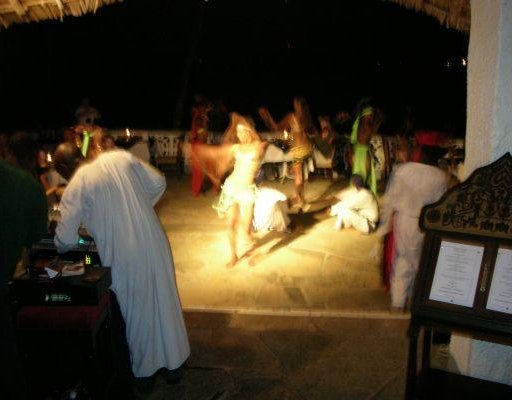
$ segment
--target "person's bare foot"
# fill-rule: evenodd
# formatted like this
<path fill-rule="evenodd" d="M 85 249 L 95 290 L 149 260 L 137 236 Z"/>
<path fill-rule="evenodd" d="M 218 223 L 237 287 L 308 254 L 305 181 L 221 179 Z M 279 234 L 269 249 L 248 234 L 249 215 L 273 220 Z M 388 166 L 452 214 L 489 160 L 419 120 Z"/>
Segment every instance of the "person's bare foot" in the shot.
<path fill-rule="evenodd" d="M 311 204 L 309 203 L 304 203 L 301 208 L 302 212 L 306 213 L 307 212 L 311 209 Z"/>
<path fill-rule="evenodd" d="M 304 204 L 302 201 L 301 201 L 296 197 L 295 197 L 288 200 L 288 208 L 291 213 L 298 213 L 301 211 Z"/>
<path fill-rule="evenodd" d="M 234 267 L 238 261 L 239 259 L 235 257 L 236 258 L 232 258 L 227 264 L 226 262 L 226 268 L 230 269 Z"/>
<path fill-rule="evenodd" d="M 294 196 L 290 198 L 289 197 L 288 202 L 289 206 L 293 207 L 296 206 L 301 207 L 305 204 L 304 203 L 303 199 L 298 196 Z"/>

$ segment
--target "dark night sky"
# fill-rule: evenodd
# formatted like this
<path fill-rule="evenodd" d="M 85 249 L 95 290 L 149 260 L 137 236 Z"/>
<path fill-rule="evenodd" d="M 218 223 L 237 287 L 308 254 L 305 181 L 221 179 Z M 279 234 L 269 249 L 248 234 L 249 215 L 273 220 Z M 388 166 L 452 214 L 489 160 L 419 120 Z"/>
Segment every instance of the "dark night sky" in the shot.
<path fill-rule="evenodd" d="M 208 0 L 126 0 L 120 4 L 100 9 L 96 15 L 33 24 L 17 25 L 0 32 L 0 77 L 1 109 L 0 128 L 54 128 L 73 123 L 73 113 L 83 97 L 88 96 L 103 115 L 102 124 L 107 127 L 171 128 L 178 94 L 183 83 L 184 70 L 194 38 L 194 32 L 198 32 L 195 56 L 191 60 L 191 74 L 188 82 L 184 121 L 186 126 L 192 94 L 202 93 L 212 100 L 222 99 L 230 110 L 256 114 L 257 106 L 265 104 L 278 115 L 288 110 L 294 95 L 305 95 L 314 113 L 331 113 L 342 108 L 352 109 L 362 96 L 373 95 L 380 97 L 392 114 L 404 104 L 412 105 L 419 124 L 440 128 L 450 127 L 459 133 L 464 130 L 466 99 L 466 71 L 460 62 L 467 54 L 468 36 L 443 27 L 433 18 L 407 10 L 390 2 L 374 0 Z M 204 12 L 200 19 L 200 6 Z"/>

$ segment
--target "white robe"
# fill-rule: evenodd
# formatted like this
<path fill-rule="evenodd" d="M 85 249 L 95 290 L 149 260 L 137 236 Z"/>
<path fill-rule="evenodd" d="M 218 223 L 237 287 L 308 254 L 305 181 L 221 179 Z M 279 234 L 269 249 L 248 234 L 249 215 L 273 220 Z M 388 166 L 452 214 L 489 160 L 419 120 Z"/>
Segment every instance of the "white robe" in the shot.
<path fill-rule="evenodd" d="M 96 160 L 79 168 L 66 188 L 60 204 L 61 218 L 56 231 L 55 243 L 59 251 L 66 251 L 78 242 L 77 229 L 82 223 L 95 241 L 103 265 L 112 267 L 112 289 L 116 294 L 126 325 L 126 333 L 131 355 L 133 372 L 136 377 L 149 377 L 162 367 L 174 369 L 183 364 L 190 354 L 189 344 L 176 285 L 171 249 L 166 235 L 153 208 L 165 190 L 166 185 L 165 178 L 155 169 L 122 149 L 101 154 Z"/>
<path fill-rule="evenodd" d="M 441 197 L 447 189 L 447 175 L 440 169 L 429 165 L 413 162 L 408 162 L 398 166 L 391 176 L 382 204 L 381 221 L 377 234 L 382 235 L 389 231 L 392 217 L 396 252 L 393 264 L 393 271 L 391 277 L 391 301 L 393 307 L 404 307 L 407 300 L 411 295 L 414 281 L 419 265 L 424 235 L 419 229 L 419 217 L 423 206 L 433 203 Z"/>
<path fill-rule="evenodd" d="M 334 195 L 340 201 L 332 206 L 330 212 L 332 216 L 337 216 L 335 227 L 337 229 L 352 227 L 362 233 L 366 234 L 375 229 L 379 216 L 377 200 L 370 190 L 362 188 L 358 190 L 354 187 L 350 187 Z"/>
<path fill-rule="evenodd" d="M 257 189 L 254 207 L 253 220 L 253 227 L 255 231 L 272 231 L 283 232 L 287 231 L 290 220 L 287 214 L 286 196 L 280 191 L 270 188 L 264 188 Z"/>

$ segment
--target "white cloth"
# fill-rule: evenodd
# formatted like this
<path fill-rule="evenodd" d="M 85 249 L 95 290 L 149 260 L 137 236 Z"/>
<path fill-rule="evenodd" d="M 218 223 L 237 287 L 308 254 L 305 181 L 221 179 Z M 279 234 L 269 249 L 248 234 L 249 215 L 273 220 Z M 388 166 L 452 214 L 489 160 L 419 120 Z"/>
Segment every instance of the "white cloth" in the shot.
<path fill-rule="evenodd" d="M 129 149 L 130 154 L 131 153 L 143 161 L 147 163 L 149 163 L 150 159 L 150 155 L 148 143 L 146 142 L 140 141 L 136 143 Z"/>
<path fill-rule="evenodd" d="M 447 189 L 447 175 L 438 168 L 424 164 L 413 162 L 408 162 L 397 167 L 392 174 L 382 202 L 381 223 L 376 234 L 383 235 L 389 231 L 391 219 L 394 214 L 393 227 L 396 253 L 393 265 L 393 271 L 391 275 L 391 301 L 393 307 L 404 307 L 408 298 L 412 293 L 412 288 L 419 264 L 424 236 L 419 227 L 419 217 L 422 209 L 425 205 L 433 203 L 439 199 Z"/>
<path fill-rule="evenodd" d="M 269 188 L 262 188 L 257 190 L 254 207 L 253 222 L 254 231 L 275 230 L 273 231 L 283 232 L 287 230 L 290 220 L 287 214 L 286 196 L 281 192 L 277 190 Z"/>
<path fill-rule="evenodd" d="M 332 164 L 334 153 L 333 151 L 331 155 L 332 156 L 327 157 L 325 156 L 315 147 L 313 150 L 313 155 L 314 165 L 318 168 L 323 168 L 328 169 L 332 168 Z"/>
<path fill-rule="evenodd" d="M 131 355 L 133 372 L 136 377 L 149 377 L 162 367 L 174 369 L 182 365 L 191 352 L 176 286 L 172 255 L 168 240 L 153 207 L 165 190 L 166 185 L 165 178 L 157 171 L 122 149 L 102 153 L 95 161 L 78 169 L 66 189 L 60 203 L 61 219 L 56 229 L 55 244 L 60 252 L 67 250 L 78 242 L 77 230 L 81 223 L 94 238 L 103 265 L 111 266 L 112 278 L 112 289 L 117 296 L 126 325 L 126 332 Z"/>
<path fill-rule="evenodd" d="M 352 227 L 362 233 L 366 234 L 375 228 L 377 222 L 379 217 L 377 200 L 371 192 L 364 188 L 358 189 L 354 187 L 350 187 L 334 195 L 340 201 L 331 207 L 331 216 L 337 216 L 335 227 L 337 229 Z"/>
<path fill-rule="evenodd" d="M 275 145 L 271 143 L 267 147 L 261 162 L 262 164 L 267 163 L 275 163 L 288 161 L 292 161 L 293 158 L 290 152 L 286 153 L 280 148 Z"/>

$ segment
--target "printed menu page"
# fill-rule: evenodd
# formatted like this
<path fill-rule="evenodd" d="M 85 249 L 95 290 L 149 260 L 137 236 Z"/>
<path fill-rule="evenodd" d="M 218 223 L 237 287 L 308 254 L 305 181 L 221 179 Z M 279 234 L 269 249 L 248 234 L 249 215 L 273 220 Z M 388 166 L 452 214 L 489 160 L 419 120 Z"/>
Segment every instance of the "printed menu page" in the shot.
<path fill-rule="evenodd" d="M 480 269 L 484 251 L 484 247 L 480 245 L 473 245 L 442 240 L 429 299 L 452 304 L 469 307 L 473 307 Z"/>
<path fill-rule="evenodd" d="M 512 249 L 504 248 L 499 248 L 493 274 L 489 296 L 487 302 L 487 309 L 507 313 L 512 314 Z"/>

